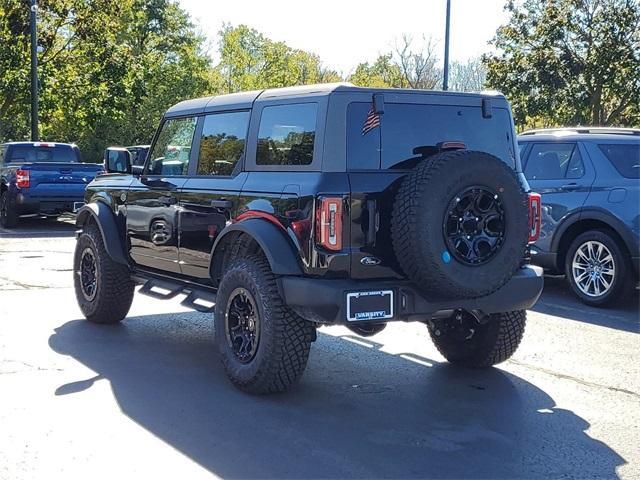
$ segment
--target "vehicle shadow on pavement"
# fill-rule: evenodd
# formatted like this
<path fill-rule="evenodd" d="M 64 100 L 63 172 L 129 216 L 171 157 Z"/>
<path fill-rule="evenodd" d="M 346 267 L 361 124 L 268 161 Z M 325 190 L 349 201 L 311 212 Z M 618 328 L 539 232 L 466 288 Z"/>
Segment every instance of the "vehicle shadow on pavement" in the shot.
<path fill-rule="evenodd" d="M 0 228 L 0 237 L 19 238 L 52 237 L 51 238 L 71 237 L 75 235 L 76 230 L 74 217 L 66 215 L 57 219 L 52 217 L 29 217 L 20 219 L 16 227 L 10 229 Z"/>
<path fill-rule="evenodd" d="M 60 326 L 50 338 L 49 345 L 57 353 L 70 356 L 97 373 L 94 378 L 82 378 L 57 388 L 56 395 L 71 395 L 91 387 L 98 378 L 108 379 L 120 409 L 132 420 L 216 475 L 229 478 L 316 478 L 320 477 L 399 478 L 522 478 L 570 476 L 612 478 L 625 460 L 603 443 L 586 435 L 589 423 L 569 410 L 559 408 L 548 394 L 525 380 L 497 368 L 479 372 L 460 369 L 412 354 L 396 355 L 382 352 L 376 342 L 354 336 L 336 337 L 320 332 L 301 384 L 288 394 L 256 397 L 238 392 L 226 378 L 213 344 L 210 317 L 195 312 L 132 317 L 119 326 L 99 326 L 79 319 Z"/>
<path fill-rule="evenodd" d="M 591 307 L 580 302 L 576 296 L 571 292 L 566 280 L 563 276 L 545 276 L 545 285 L 541 298 L 531 310 L 540 313 L 592 324 L 634 333 L 640 333 L 640 292 L 636 289 L 632 294 L 624 296 L 611 305 L 601 308 Z"/>

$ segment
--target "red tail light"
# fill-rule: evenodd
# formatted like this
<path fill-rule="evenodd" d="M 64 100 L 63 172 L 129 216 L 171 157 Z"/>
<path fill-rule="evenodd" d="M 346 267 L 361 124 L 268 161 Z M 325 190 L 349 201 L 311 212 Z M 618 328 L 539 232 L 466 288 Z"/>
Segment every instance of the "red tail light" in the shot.
<path fill-rule="evenodd" d="M 30 186 L 30 170 L 19 169 L 17 170 L 16 171 L 16 184 L 18 188 L 29 188 Z"/>
<path fill-rule="evenodd" d="M 528 193 L 529 205 L 529 223 L 530 227 L 529 238 L 529 242 L 532 243 L 538 240 L 540 236 L 541 230 L 542 208 L 541 198 L 540 194 L 534 193 Z"/>
<path fill-rule="evenodd" d="M 316 212 L 316 244 L 329 250 L 337 251 L 342 249 L 342 227 L 343 201 L 341 197 L 319 197 Z"/>

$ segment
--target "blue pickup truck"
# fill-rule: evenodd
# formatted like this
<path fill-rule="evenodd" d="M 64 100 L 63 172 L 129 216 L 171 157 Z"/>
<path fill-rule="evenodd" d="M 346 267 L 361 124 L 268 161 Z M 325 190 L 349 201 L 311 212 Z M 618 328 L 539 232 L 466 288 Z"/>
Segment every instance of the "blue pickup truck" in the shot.
<path fill-rule="evenodd" d="M 63 143 L 25 142 L 11 142 L 0 145 L 0 226 L 7 228 L 15 226 L 20 216 L 37 214 L 56 215 L 66 212 L 76 211 L 83 203 L 85 187 L 104 167 L 100 164 L 82 163 L 79 149 L 76 145 Z"/>

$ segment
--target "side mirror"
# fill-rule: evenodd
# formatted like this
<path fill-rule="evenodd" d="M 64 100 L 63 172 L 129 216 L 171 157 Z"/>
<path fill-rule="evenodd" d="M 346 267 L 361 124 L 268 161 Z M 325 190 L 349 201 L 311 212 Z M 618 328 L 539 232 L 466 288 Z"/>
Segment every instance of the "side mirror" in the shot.
<path fill-rule="evenodd" d="M 120 147 L 110 147 L 105 150 L 104 161 L 105 171 L 108 173 L 131 173 L 131 154 L 127 149 Z"/>

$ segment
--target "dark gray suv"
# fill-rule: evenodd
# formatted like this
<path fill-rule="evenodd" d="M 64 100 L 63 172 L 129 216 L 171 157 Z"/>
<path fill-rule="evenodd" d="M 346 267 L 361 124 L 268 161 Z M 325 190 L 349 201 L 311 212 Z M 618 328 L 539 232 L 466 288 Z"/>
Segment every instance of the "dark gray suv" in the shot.
<path fill-rule="evenodd" d="M 543 212 L 541 236 L 532 249 L 532 262 L 554 273 L 565 273 L 572 289 L 581 300 L 589 305 L 600 306 L 609 303 L 625 290 L 631 291 L 637 283 L 640 257 L 640 129 L 586 128 L 564 128 L 525 131 L 518 138 L 524 172 L 532 189 L 542 195 Z"/>

